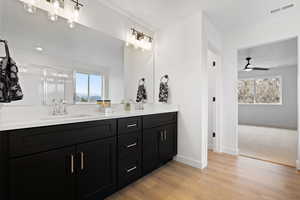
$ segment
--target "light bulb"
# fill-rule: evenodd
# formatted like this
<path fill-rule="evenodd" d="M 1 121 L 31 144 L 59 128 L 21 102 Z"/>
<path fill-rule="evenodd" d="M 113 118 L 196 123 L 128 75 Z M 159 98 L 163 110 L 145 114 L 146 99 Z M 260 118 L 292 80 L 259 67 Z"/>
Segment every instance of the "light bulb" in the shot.
<path fill-rule="evenodd" d="M 32 14 L 36 12 L 36 5 L 37 1 L 40 1 L 38 0 L 29 0 L 25 2 L 23 2 L 24 4 L 24 8 L 27 12 L 32 13 Z"/>
<path fill-rule="evenodd" d="M 76 22 L 78 22 L 79 18 L 79 13 L 80 7 L 78 6 L 74 6 L 73 13 L 73 20 Z"/>
<path fill-rule="evenodd" d="M 69 26 L 70 28 L 74 28 L 75 26 L 75 25 L 74 21 L 69 20 L 69 22 L 68 20 Z"/>
<path fill-rule="evenodd" d="M 73 9 L 72 13 L 71 13 L 68 21 L 69 25 L 70 28 L 74 28 L 75 27 L 75 23 L 78 22 L 79 18 L 79 13 L 80 7 L 76 5 L 75 5 Z"/>
<path fill-rule="evenodd" d="M 58 18 L 58 14 L 60 6 L 60 4 L 58 0 L 51 0 L 51 8 L 49 12 L 48 13 L 49 19 L 52 21 L 56 21 Z"/>

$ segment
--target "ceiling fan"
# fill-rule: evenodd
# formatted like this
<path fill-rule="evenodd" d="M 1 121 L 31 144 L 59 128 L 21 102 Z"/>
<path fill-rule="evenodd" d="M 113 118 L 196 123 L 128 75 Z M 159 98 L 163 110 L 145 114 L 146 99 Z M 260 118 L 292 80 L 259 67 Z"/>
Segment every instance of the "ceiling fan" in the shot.
<path fill-rule="evenodd" d="M 244 71 L 248 72 L 250 71 L 259 70 L 264 71 L 269 70 L 269 68 L 255 67 L 250 63 L 252 58 L 251 57 L 247 57 L 246 59 L 247 63 L 243 70 Z"/>

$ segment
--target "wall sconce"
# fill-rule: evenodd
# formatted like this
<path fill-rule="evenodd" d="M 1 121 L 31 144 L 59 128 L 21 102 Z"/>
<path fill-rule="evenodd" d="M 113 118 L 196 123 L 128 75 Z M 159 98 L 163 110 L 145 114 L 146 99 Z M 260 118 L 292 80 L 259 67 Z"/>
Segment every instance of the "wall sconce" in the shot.
<path fill-rule="evenodd" d="M 145 50 L 151 50 L 152 48 L 153 38 L 150 36 L 149 36 L 142 32 L 140 32 L 133 28 L 131 28 L 128 33 L 127 35 L 127 39 L 126 44 L 128 46 L 132 45 L 133 46 L 136 48 L 140 48 L 144 51 Z"/>

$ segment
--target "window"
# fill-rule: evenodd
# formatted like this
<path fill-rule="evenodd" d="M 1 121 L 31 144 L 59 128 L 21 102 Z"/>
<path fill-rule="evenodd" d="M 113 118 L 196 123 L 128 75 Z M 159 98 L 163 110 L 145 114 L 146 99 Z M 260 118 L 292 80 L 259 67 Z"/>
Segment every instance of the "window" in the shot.
<path fill-rule="evenodd" d="M 99 100 L 103 99 L 103 76 L 94 74 L 76 73 L 76 78 L 75 76 L 76 82 L 76 94 L 75 101 L 80 103 L 89 102 L 95 102 Z"/>
<path fill-rule="evenodd" d="M 281 91 L 281 77 L 270 77 L 268 78 L 263 78 L 251 79 L 239 80 L 238 87 L 238 102 L 241 104 L 281 104 L 282 100 Z"/>

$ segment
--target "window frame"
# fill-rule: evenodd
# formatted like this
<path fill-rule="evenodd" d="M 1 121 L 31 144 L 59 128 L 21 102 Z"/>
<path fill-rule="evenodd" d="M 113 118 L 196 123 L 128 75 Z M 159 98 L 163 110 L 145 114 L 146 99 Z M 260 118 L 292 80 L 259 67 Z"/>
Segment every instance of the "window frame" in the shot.
<path fill-rule="evenodd" d="M 273 106 L 282 106 L 283 104 L 283 97 L 282 80 L 282 76 L 278 75 L 274 75 L 276 76 L 261 76 L 253 78 L 244 78 L 238 79 L 238 81 L 249 80 L 254 80 L 254 103 L 242 103 L 238 102 L 238 105 L 252 105 Z M 273 78 L 278 78 L 280 82 L 279 93 L 280 91 L 280 102 L 278 103 L 257 103 L 256 100 L 256 80 L 259 79 L 271 79 Z"/>
<path fill-rule="evenodd" d="M 106 85 L 105 87 L 106 81 L 106 75 L 105 77 L 104 73 L 92 71 L 88 71 L 74 70 L 73 73 L 73 80 L 74 84 L 73 93 L 73 100 L 75 105 L 89 105 L 93 104 L 92 105 L 96 104 L 96 102 L 91 102 L 90 99 L 90 75 L 92 75 L 101 76 L 102 80 L 102 88 L 101 86 L 102 98 L 105 99 L 106 97 Z M 76 101 L 76 86 L 77 88 L 76 79 L 76 75 L 77 73 L 84 74 L 88 75 L 88 101 L 86 102 L 82 102 Z"/>

